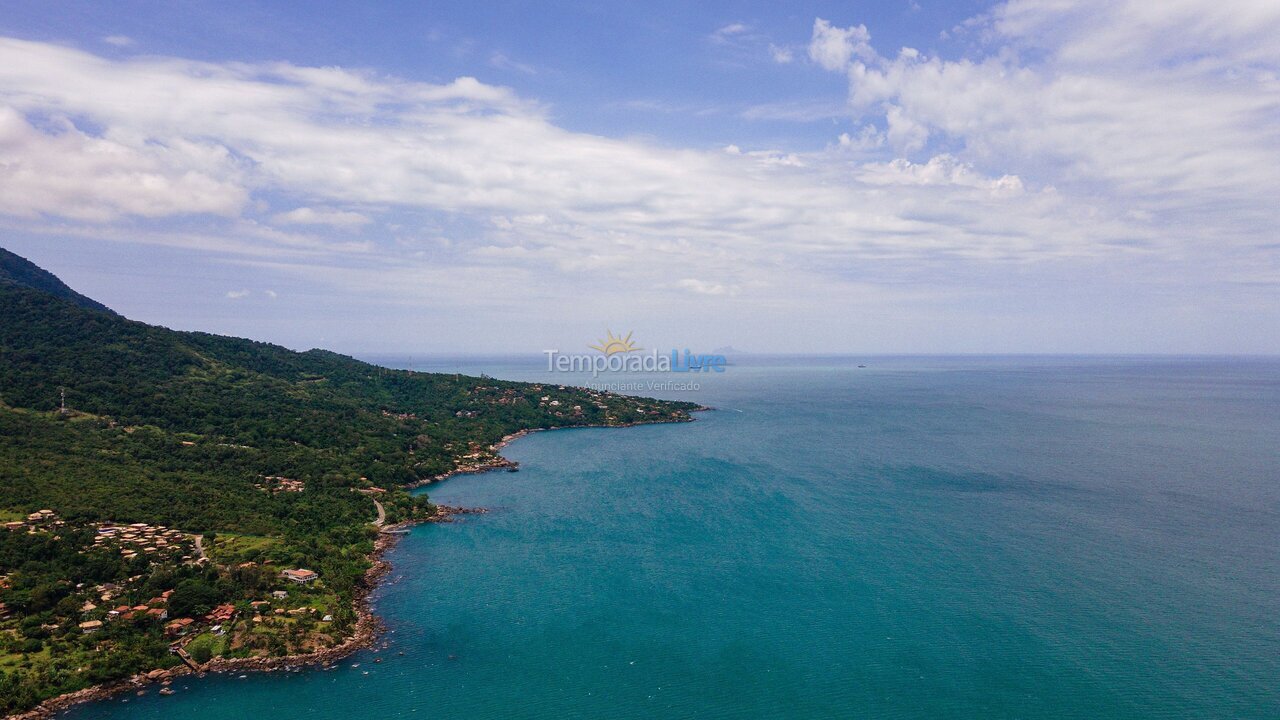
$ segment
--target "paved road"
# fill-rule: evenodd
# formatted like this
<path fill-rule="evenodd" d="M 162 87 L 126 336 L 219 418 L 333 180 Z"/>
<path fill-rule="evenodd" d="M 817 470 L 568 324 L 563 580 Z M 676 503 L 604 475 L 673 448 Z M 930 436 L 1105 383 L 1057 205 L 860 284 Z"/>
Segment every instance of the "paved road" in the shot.
<path fill-rule="evenodd" d="M 383 506 L 378 500 L 374 499 L 373 501 L 376 507 L 378 515 L 374 523 L 376 526 L 380 527 L 384 525 L 386 517 L 385 510 Z"/>

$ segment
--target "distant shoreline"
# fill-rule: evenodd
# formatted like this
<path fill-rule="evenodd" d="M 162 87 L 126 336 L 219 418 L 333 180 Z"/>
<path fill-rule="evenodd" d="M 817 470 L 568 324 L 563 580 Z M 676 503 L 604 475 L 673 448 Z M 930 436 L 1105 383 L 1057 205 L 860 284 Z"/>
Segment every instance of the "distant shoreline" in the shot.
<path fill-rule="evenodd" d="M 578 429 L 602 429 L 625 428 L 647 425 L 682 423 L 691 422 L 697 418 L 691 416 L 687 419 L 671 419 L 649 420 L 610 425 L 600 424 L 525 429 L 506 435 L 489 447 L 489 451 L 495 455 L 495 459 L 470 465 L 466 465 L 443 473 L 402 485 L 406 489 L 415 489 L 431 485 L 456 476 L 483 473 L 496 470 L 511 470 L 519 468 L 519 463 L 503 457 L 498 452 L 516 440 L 534 433 Z M 714 407 L 700 406 L 689 413 L 713 411 Z"/>
<path fill-rule="evenodd" d="M 372 608 L 370 597 L 380 581 L 391 570 L 391 564 L 383 556 L 398 543 L 401 535 L 390 532 L 423 523 L 447 521 L 453 514 L 465 514 L 474 510 L 452 508 L 439 518 L 406 521 L 379 529 L 370 558 L 371 564 L 355 594 L 352 606 L 357 618 L 354 631 L 337 646 L 307 653 L 269 657 L 231 658 L 215 658 L 204 664 L 198 674 L 183 664 L 171 668 L 161 677 L 150 678 L 145 672 L 125 679 L 90 687 L 48 699 L 31 709 L 5 716 L 5 720 L 45 720 L 81 704 L 107 700 L 126 692 L 135 692 L 172 678 L 209 673 L 248 672 L 272 672 L 337 662 L 360 650 L 372 647 L 384 625 Z M 625 428 L 639 426 L 691 422 L 697 418 L 648 420 L 614 425 L 589 425 L 565 427 L 524 429 L 505 436 L 489 447 L 497 459 L 460 468 L 404 485 L 405 490 L 425 487 L 459 475 L 475 474 L 519 467 L 517 463 L 501 456 L 498 452 L 519 438 L 543 431 L 597 428 Z M 701 406 L 689 412 L 712 411 L 711 407 Z"/>

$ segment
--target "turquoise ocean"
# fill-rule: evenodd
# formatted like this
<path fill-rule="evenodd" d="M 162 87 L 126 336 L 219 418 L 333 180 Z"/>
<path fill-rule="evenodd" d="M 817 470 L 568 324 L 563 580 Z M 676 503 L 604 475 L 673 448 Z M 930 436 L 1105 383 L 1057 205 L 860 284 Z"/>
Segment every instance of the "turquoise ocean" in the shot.
<path fill-rule="evenodd" d="M 714 406 L 691 424 L 537 432 L 504 451 L 522 470 L 456 477 L 426 490 L 438 502 L 490 508 L 487 515 L 413 529 L 388 556 L 395 568 L 373 598 L 387 624 L 386 649 L 358 653 L 332 670 L 181 679 L 173 696 L 121 697 L 75 709 L 67 717 L 125 719 L 658 718 L 1280 718 L 1280 359 L 976 357 L 737 358 L 724 374 L 673 376 L 699 389 L 652 393 Z M 591 378 L 549 374 L 537 358 L 416 359 L 414 369 L 563 383 Z M 601 381 L 668 381 L 672 376 L 614 376 Z"/>

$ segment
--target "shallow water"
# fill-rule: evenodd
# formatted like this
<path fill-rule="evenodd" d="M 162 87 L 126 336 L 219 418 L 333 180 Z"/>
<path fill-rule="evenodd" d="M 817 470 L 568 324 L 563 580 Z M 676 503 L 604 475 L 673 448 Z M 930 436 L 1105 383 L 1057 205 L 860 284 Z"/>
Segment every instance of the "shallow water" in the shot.
<path fill-rule="evenodd" d="M 390 555 L 396 569 L 374 597 L 391 630 L 388 650 L 361 653 L 333 671 L 183 679 L 172 697 L 119 698 L 74 710 L 74 718 L 571 718 L 728 717 L 1041 718 L 1280 717 L 1280 361 L 1270 360 L 1012 358 L 875 358 L 861 361 L 753 359 L 701 380 L 699 392 L 673 395 L 719 407 L 692 424 L 537 433 L 506 448 L 523 470 L 459 477 L 429 489 L 439 502 L 491 507 L 491 514 L 413 530 Z M 547 381 L 537 364 L 467 360 L 446 368 Z"/>

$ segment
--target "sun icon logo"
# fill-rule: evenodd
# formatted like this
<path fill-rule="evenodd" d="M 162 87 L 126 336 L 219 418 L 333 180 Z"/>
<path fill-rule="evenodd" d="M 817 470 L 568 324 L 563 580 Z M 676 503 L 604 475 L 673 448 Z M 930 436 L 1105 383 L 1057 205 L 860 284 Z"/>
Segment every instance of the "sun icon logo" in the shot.
<path fill-rule="evenodd" d="M 633 333 L 629 332 L 625 337 L 615 337 L 610 329 L 607 333 L 607 338 L 599 341 L 600 345 L 590 345 L 589 347 L 597 350 L 608 356 L 620 353 L 625 353 L 638 351 L 642 349 L 633 344 L 632 337 Z"/>

